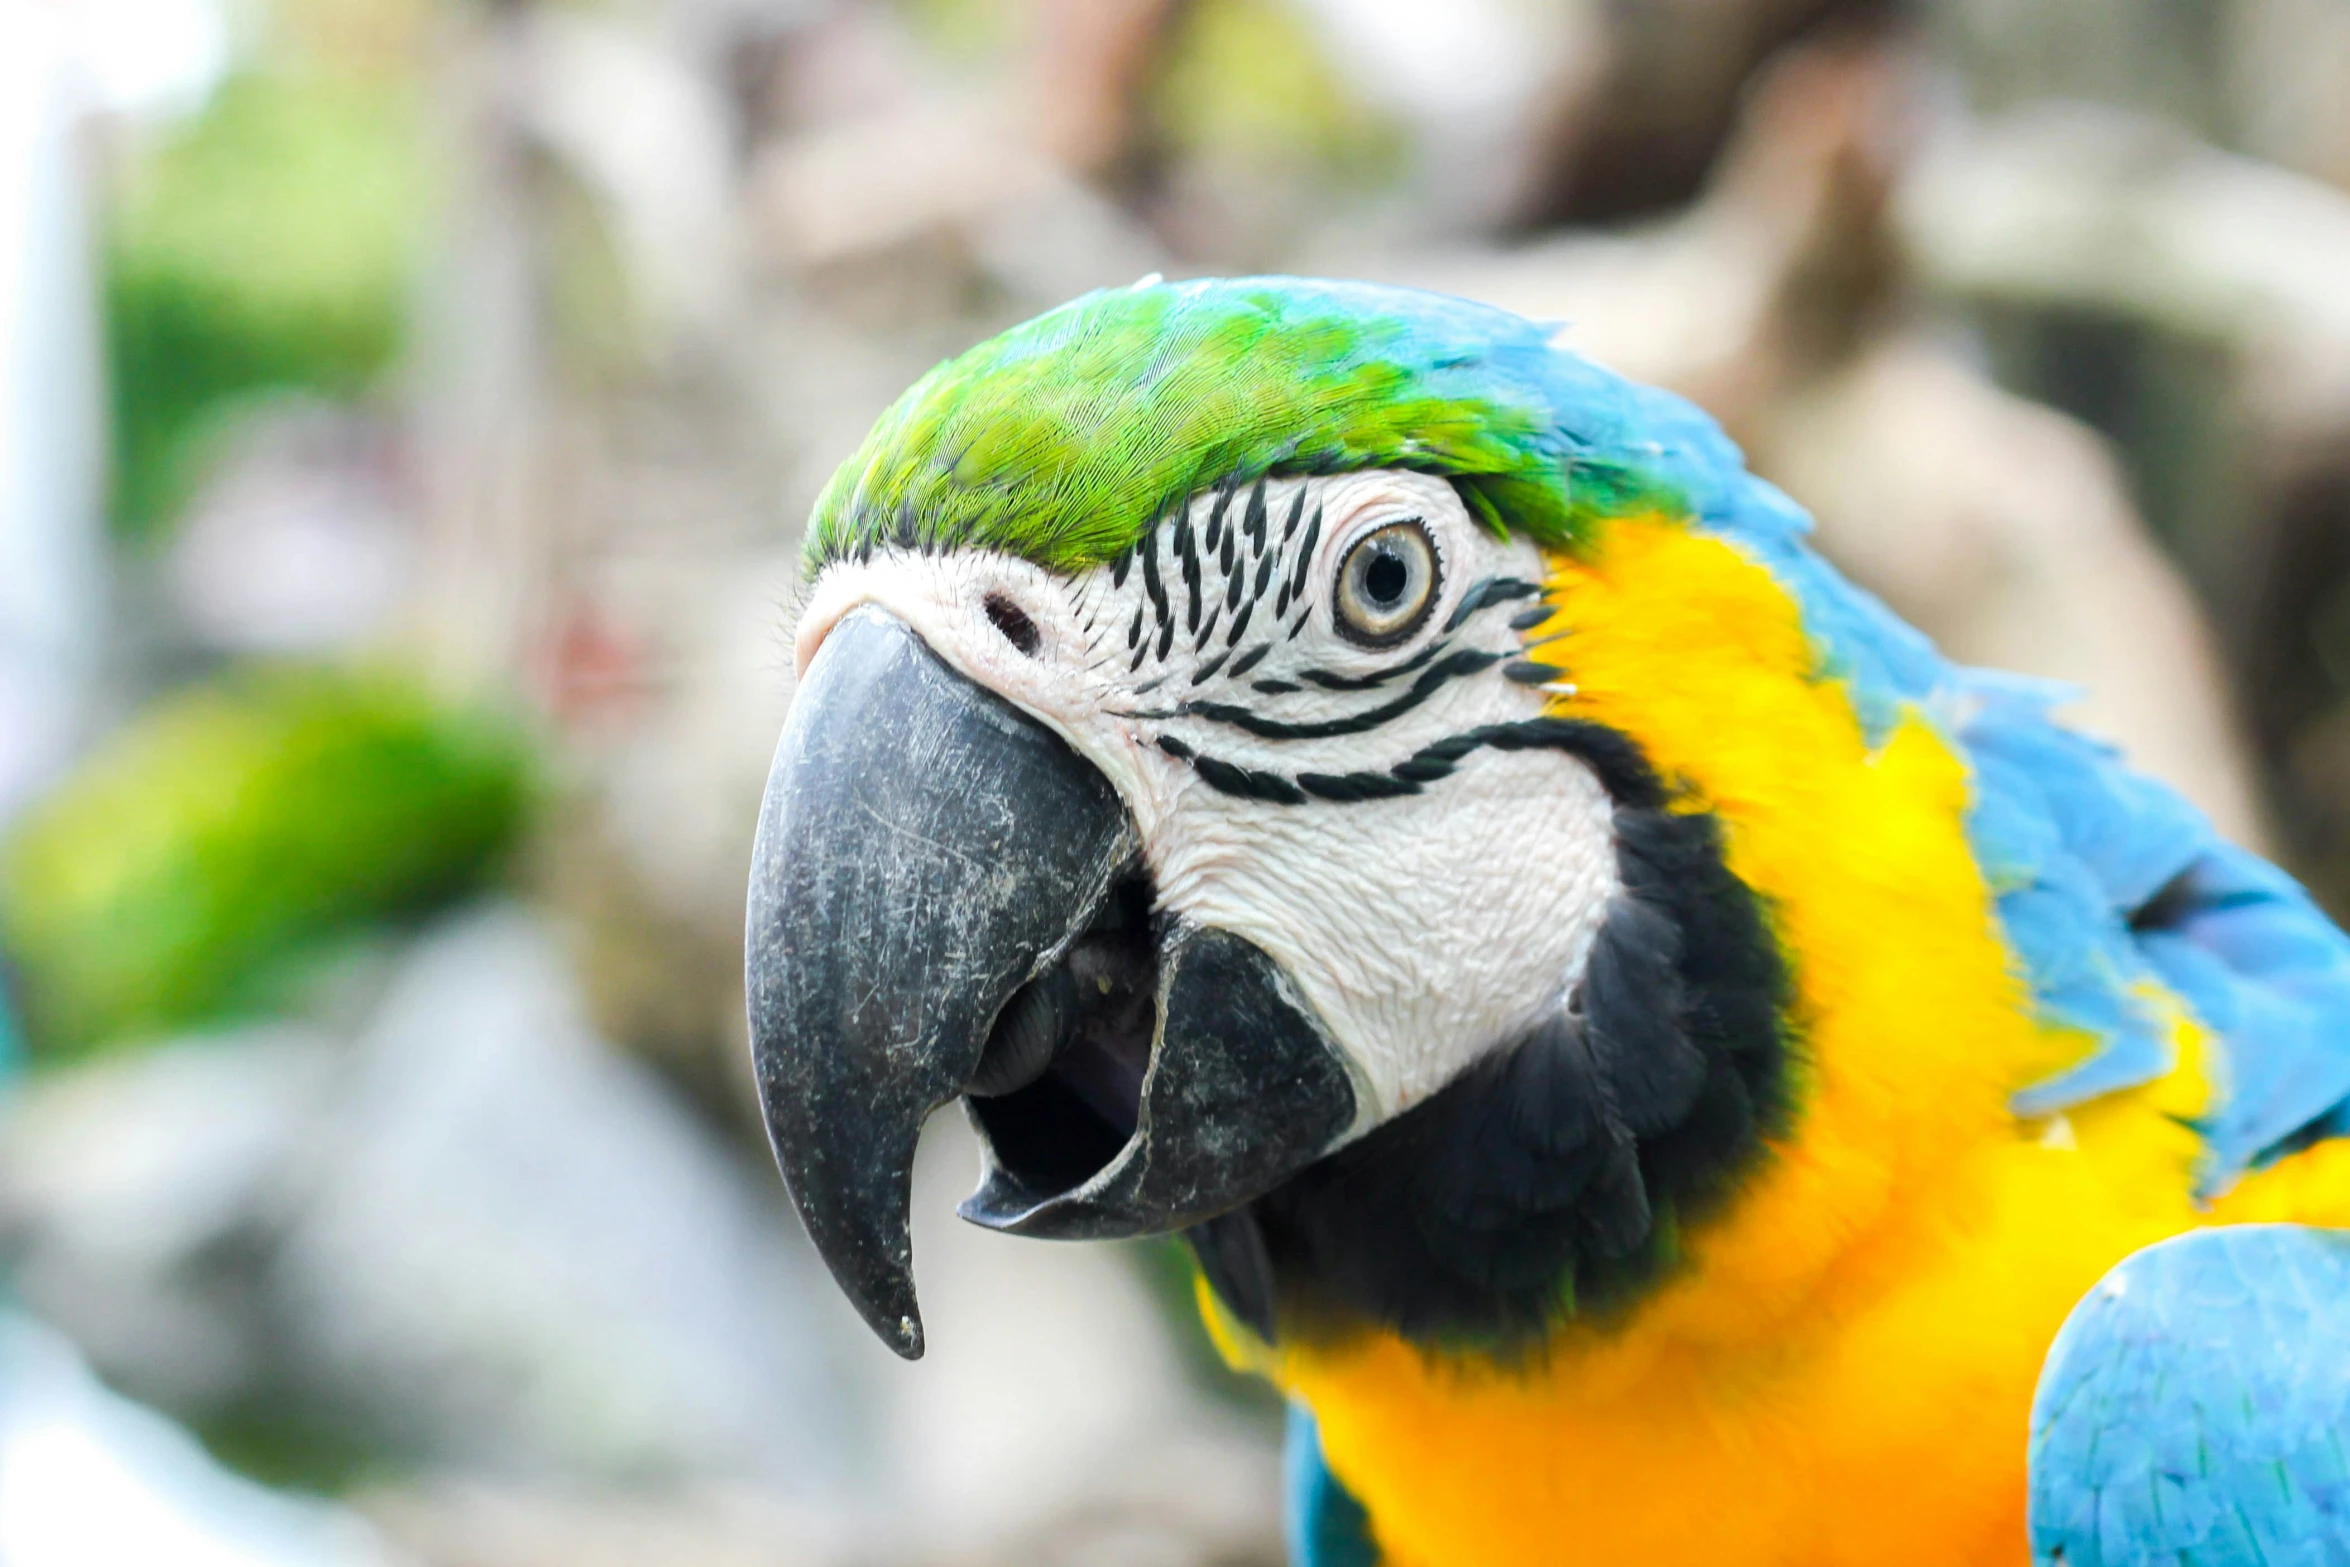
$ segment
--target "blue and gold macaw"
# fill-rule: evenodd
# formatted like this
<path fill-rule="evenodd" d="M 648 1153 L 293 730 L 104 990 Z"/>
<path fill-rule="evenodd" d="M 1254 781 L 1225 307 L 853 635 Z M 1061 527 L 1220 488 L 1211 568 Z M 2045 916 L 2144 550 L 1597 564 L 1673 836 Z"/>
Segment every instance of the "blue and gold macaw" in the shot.
<path fill-rule="evenodd" d="M 920 1353 L 907 1224 L 909 1165 L 924 1116 L 961 1098 L 987 1149 L 973 1222 L 1046 1238 L 1186 1234 L 1219 1341 L 1291 1398 L 1292 1553 L 1303 1567 L 1527 1567 L 1562 1563 L 2350 1562 L 2350 1249 L 2325 1228 L 2350 1218 L 2350 949 L 2294 882 L 2049 714 L 2046 690 L 1952 664 L 1809 549 L 1804 516 L 1691 407 L 1553 348 L 1547 329 L 1456 299 L 1351 284 L 1253 278 L 1090 294 L 936 368 L 890 409 L 820 498 L 807 537 L 800 690 L 775 758 L 756 845 L 747 944 L 752 1037 L 770 1132 L 792 1195 L 838 1281 L 886 1341 Z"/>

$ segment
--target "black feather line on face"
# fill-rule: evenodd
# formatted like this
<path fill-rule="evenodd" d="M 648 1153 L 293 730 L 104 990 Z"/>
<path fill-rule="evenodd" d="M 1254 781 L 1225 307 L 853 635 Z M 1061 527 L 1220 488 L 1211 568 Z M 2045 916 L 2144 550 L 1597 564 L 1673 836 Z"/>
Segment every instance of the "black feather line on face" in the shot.
<path fill-rule="evenodd" d="M 1285 543 L 1293 534 L 1302 516 L 1307 487 L 1301 484 L 1296 492 L 1282 531 L 1282 539 Z M 1266 553 L 1267 535 L 1265 524 L 1267 519 L 1261 514 L 1253 519 L 1252 536 L 1255 548 L 1261 554 Z"/>
<path fill-rule="evenodd" d="M 1235 727 L 1262 738 L 1284 740 L 1328 738 L 1361 733 L 1378 727 L 1416 708 L 1446 681 L 1480 672 L 1503 660 L 1505 654 L 1463 648 L 1421 673 L 1404 694 L 1382 705 L 1343 718 L 1294 724 L 1265 718 L 1248 709 L 1225 703 L 1201 702 L 1187 705 L 1188 713 Z"/>
<path fill-rule="evenodd" d="M 1290 599 L 1297 600 L 1304 598 L 1307 576 L 1313 561 L 1323 523 L 1323 509 L 1317 504 L 1308 523 L 1305 537 L 1300 546 L 1292 576 L 1288 584 Z"/>
<path fill-rule="evenodd" d="M 1632 793 L 1661 803 L 1619 807 L 1615 825 L 1623 890 L 1597 937 L 1574 1005 L 1477 1063 L 1451 1085 L 1240 1211 L 1256 1226 L 1274 1277 L 1279 1332 L 1315 1341 L 1385 1327 L 1431 1350 L 1483 1352 L 1508 1362 L 1534 1357 L 1563 1317 L 1619 1314 L 1671 1274 L 1680 1232 L 1722 1210 L 1789 1120 L 1788 974 L 1757 897 L 1726 868 L 1718 820 L 1708 813 L 1661 809 L 1662 790 L 1643 762 Z M 1229 1251 L 1201 1246 L 1203 1271 L 1217 1289 L 1262 1295 L 1262 1280 L 1226 1279 Z"/>
<path fill-rule="evenodd" d="M 1253 600 L 1246 604 L 1242 605 L 1227 635 L 1227 648 L 1236 646 L 1248 626 L 1255 604 Z"/>
<path fill-rule="evenodd" d="M 1249 797 L 1299 804 L 1305 796 L 1344 804 L 1419 792 L 1422 785 L 1451 775 L 1462 758 L 1481 748 L 1509 751 L 1552 749 L 1571 753 L 1592 770 L 1619 808 L 1658 809 L 1665 803 L 1665 794 L 1635 747 L 1616 731 L 1588 721 L 1547 717 L 1478 727 L 1430 744 L 1383 773 L 1299 774 L 1296 792 L 1270 791 L 1253 784 L 1239 792 Z M 1140 711 L 1123 715 L 1137 720 L 1160 721 L 1197 715 L 1199 703 L 1168 710 Z M 1253 688 L 1271 694 L 1291 694 L 1302 688 L 1275 680 L 1256 681 Z M 1178 740 L 1162 736 L 1161 747 L 1188 760 L 1198 753 Z M 1256 779 L 1279 779 L 1279 774 L 1218 763 L 1228 773 L 1245 773 Z"/>
<path fill-rule="evenodd" d="M 1392 773 L 1364 772 L 1336 775 L 1309 773 L 1300 773 L 1296 781 L 1304 792 L 1319 799 L 1343 803 L 1402 796 L 1421 792 L 1420 784 Z"/>
<path fill-rule="evenodd" d="M 1253 670 L 1271 651 L 1271 643 L 1263 643 L 1241 655 L 1231 666 L 1230 678 L 1238 679 Z"/>
<path fill-rule="evenodd" d="M 1191 685 L 1196 686 L 1211 678 L 1231 655 L 1228 649 L 1219 653 L 1195 670 L 1191 678 Z"/>
<path fill-rule="evenodd" d="M 1307 669 L 1300 672 L 1302 679 L 1326 690 L 1339 691 L 1355 691 L 1375 688 L 1403 675 L 1416 672 L 1446 650 L 1449 644 L 1439 639 L 1408 660 L 1357 676 L 1340 675 L 1317 669 Z"/>
<path fill-rule="evenodd" d="M 1204 547 L 1210 551 L 1216 550 L 1223 532 L 1223 526 L 1228 506 L 1237 488 L 1237 480 L 1228 479 L 1216 485 L 1213 502 L 1204 530 Z"/>
<path fill-rule="evenodd" d="M 1266 480 L 1260 479 L 1252 490 L 1244 518 L 1243 526 L 1258 549 L 1262 549 L 1267 523 Z"/>
<path fill-rule="evenodd" d="M 1162 624 L 1170 620 L 1170 606 L 1158 562 L 1157 531 L 1155 527 L 1145 534 L 1142 544 L 1144 583 L 1156 620 Z"/>
<path fill-rule="evenodd" d="M 1537 594 L 1540 590 L 1536 584 L 1513 578 L 1492 577 L 1480 580 L 1467 589 L 1445 623 L 1444 631 L 1455 631 L 1474 614 L 1488 607 Z"/>
<path fill-rule="evenodd" d="M 1197 632 L 1203 603 L 1201 590 L 1202 570 L 1196 550 L 1190 548 L 1191 541 L 1187 529 L 1179 530 L 1178 539 L 1185 547 L 1182 551 L 1182 573 L 1186 591 L 1187 607 L 1186 630 L 1192 632 Z"/>
<path fill-rule="evenodd" d="M 1222 793 L 1281 804 L 1303 804 L 1306 797 L 1294 783 L 1278 774 L 1252 769 L 1202 754 L 1191 757 L 1191 765 L 1202 780 Z"/>

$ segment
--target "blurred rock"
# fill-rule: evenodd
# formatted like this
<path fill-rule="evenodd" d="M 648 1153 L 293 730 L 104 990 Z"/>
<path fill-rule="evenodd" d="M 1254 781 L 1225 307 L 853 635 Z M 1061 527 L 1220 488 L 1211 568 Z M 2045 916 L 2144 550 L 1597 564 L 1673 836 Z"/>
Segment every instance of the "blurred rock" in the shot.
<path fill-rule="evenodd" d="M 105 1389 L 66 1340 L 18 1313 L 0 1314 L 0 1561 L 11 1567 L 115 1567 L 133 1563 L 167 1567 L 396 1567 L 401 1562 L 360 1518 L 337 1506 L 274 1494 L 219 1467 L 194 1439 L 159 1416 Z"/>
<path fill-rule="evenodd" d="M 285 1029 L 225 1036 L 41 1079 L 10 1108 L 0 1149 L 0 1190 L 25 1296 L 89 1345 L 108 1375 L 198 1416 L 276 1399 L 410 1462 L 596 1481 L 739 1476 L 784 1495 L 840 1490 L 871 1452 L 857 1437 L 809 1298 L 829 1286 L 762 1186 L 652 1076 L 587 1033 L 553 944 L 520 913 L 495 908 L 455 918 L 417 944 L 353 1043 Z"/>
<path fill-rule="evenodd" d="M 977 1520 L 934 1518 L 926 1532 L 897 1527 L 843 1528 L 838 1517 L 784 1505 L 757 1492 L 705 1487 L 667 1495 L 595 1495 L 467 1481 L 381 1489 L 362 1495 L 358 1505 L 400 1549 L 435 1567 L 928 1567 L 1282 1567 L 1273 1467 L 1260 1449 L 1158 1445 L 1127 1452 L 1129 1481 L 1086 1502 L 997 1536 Z"/>
<path fill-rule="evenodd" d="M 1206 1542 L 1184 1560 L 1217 1561 L 1216 1540 L 1269 1540 L 1278 1520 L 1272 1432 L 1201 1396 L 1138 1269 L 1114 1246 L 1040 1244 L 979 1229 L 954 1216 L 954 1207 L 976 1184 L 979 1148 L 961 1110 L 953 1107 L 932 1117 L 919 1152 L 914 1183 L 914 1252 L 928 1345 L 922 1361 L 900 1362 L 857 1323 L 856 1361 L 869 1378 L 904 1517 L 889 1544 L 915 1561 L 1028 1562 L 1025 1542 L 1164 1530 L 1167 1541 Z"/>
<path fill-rule="evenodd" d="M 756 1492 L 696 1491 L 680 1496 L 632 1497 L 461 1481 L 382 1489 L 360 1497 L 359 1505 L 399 1547 L 434 1567 L 832 1567 L 865 1567 L 877 1558 L 846 1543 L 838 1520 L 783 1506 Z"/>
<path fill-rule="evenodd" d="M 583 1024 L 577 990 L 547 929 L 517 909 L 495 905 L 456 915 L 345 975 L 339 1008 L 359 1021 L 224 1033 L 37 1077 L 0 1118 L 0 1226 L 27 1300 L 81 1340 L 105 1374 L 202 1426 L 269 1417 L 369 1453 L 367 1504 L 401 1546 L 434 1563 L 896 1563 L 967 1567 L 1044 1563 L 1222 1564 L 1271 1561 L 1278 1515 L 1271 1429 L 1203 1396 L 1142 1276 L 1116 1248 L 1044 1246 L 979 1231 L 952 1216 L 978 1164 L 973 1136 L 953 1112 L 936 1118 L 916 1166 L 915 1239 L 932 1347 L 920 1364 L 901 1363 L 867 1333 L 804 1241 L 766 1157 L 716 1139 L 651 1070 L 616 1053 Z"/>
<path fill-rule="evenodd" d="M 297 1026 L 271 1026 L 205 1037 L 30 1080 L 0 1111 L 0 1214 L 20 1296 L 70 1331 L 110 1378 L 173 1410 L 200 1413 L 227 1406 L 251 1387 L 271 1385 L 285 1346 L 273 1339 L 255 1250 L 282 1216 L 293 1153 L 336 1083 L 340 1052 L 324 1035 Z"/>
<path fill-rule="evenodd" d="M 863 1454 L 808 1303 L 811 1290 L 830 1287 L 778 1224 L 773 1203 L 643 1068 L 618 1056 L 587 1031 L 556 948 L 520 913 L 494 909 L 454 921 L 419 944 L 368 1025 L 293 1177 L 299 1194 L 270 1263 L 271 1281 L 302 1359 L 404 1443 L 447 1465 L 605 1480 L 740 1475 L 785 1495 L 838 1491 Z"/>

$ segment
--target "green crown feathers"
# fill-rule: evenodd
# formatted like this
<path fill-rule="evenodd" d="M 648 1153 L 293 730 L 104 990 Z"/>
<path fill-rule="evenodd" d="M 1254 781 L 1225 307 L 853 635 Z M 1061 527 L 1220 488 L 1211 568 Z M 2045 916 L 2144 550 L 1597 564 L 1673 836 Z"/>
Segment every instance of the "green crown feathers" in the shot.
<path fill-rule="evenodd" d="M 1449 475 L 1488 525 L 1564 544 L 1589 512 L 1615 514 L 1656 496 L 1656 487 L 1614 463 L 1574 462 L 1548 384 L 1562 360 L 1543 327 L 1497 310 L 1441 296 L 1355 284 L 1260 278 L 1138 285 L 1089 294 L 983 343 L 928 372 L 889 409 L 820 495 L 805 541 L 807 570 L 878 547 L 999 549 L 1068 572 L 1117 556 L 1170 508 L 1218 481 L 1391 465 Z"/>

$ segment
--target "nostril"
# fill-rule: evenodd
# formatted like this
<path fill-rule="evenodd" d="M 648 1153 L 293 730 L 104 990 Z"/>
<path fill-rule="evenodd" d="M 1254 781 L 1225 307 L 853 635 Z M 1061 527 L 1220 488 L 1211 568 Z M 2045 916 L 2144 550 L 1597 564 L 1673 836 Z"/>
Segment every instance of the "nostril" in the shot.
<path fill-rule="evenodd" d="M 984 600 L 984 608 L 992 624 L 1021 654 L 1032 657 L 1036 655 L 1041 643 L 1041 634 L 1031 617 L 1009 598 L 1001 593 L 989 593 Z"/>

